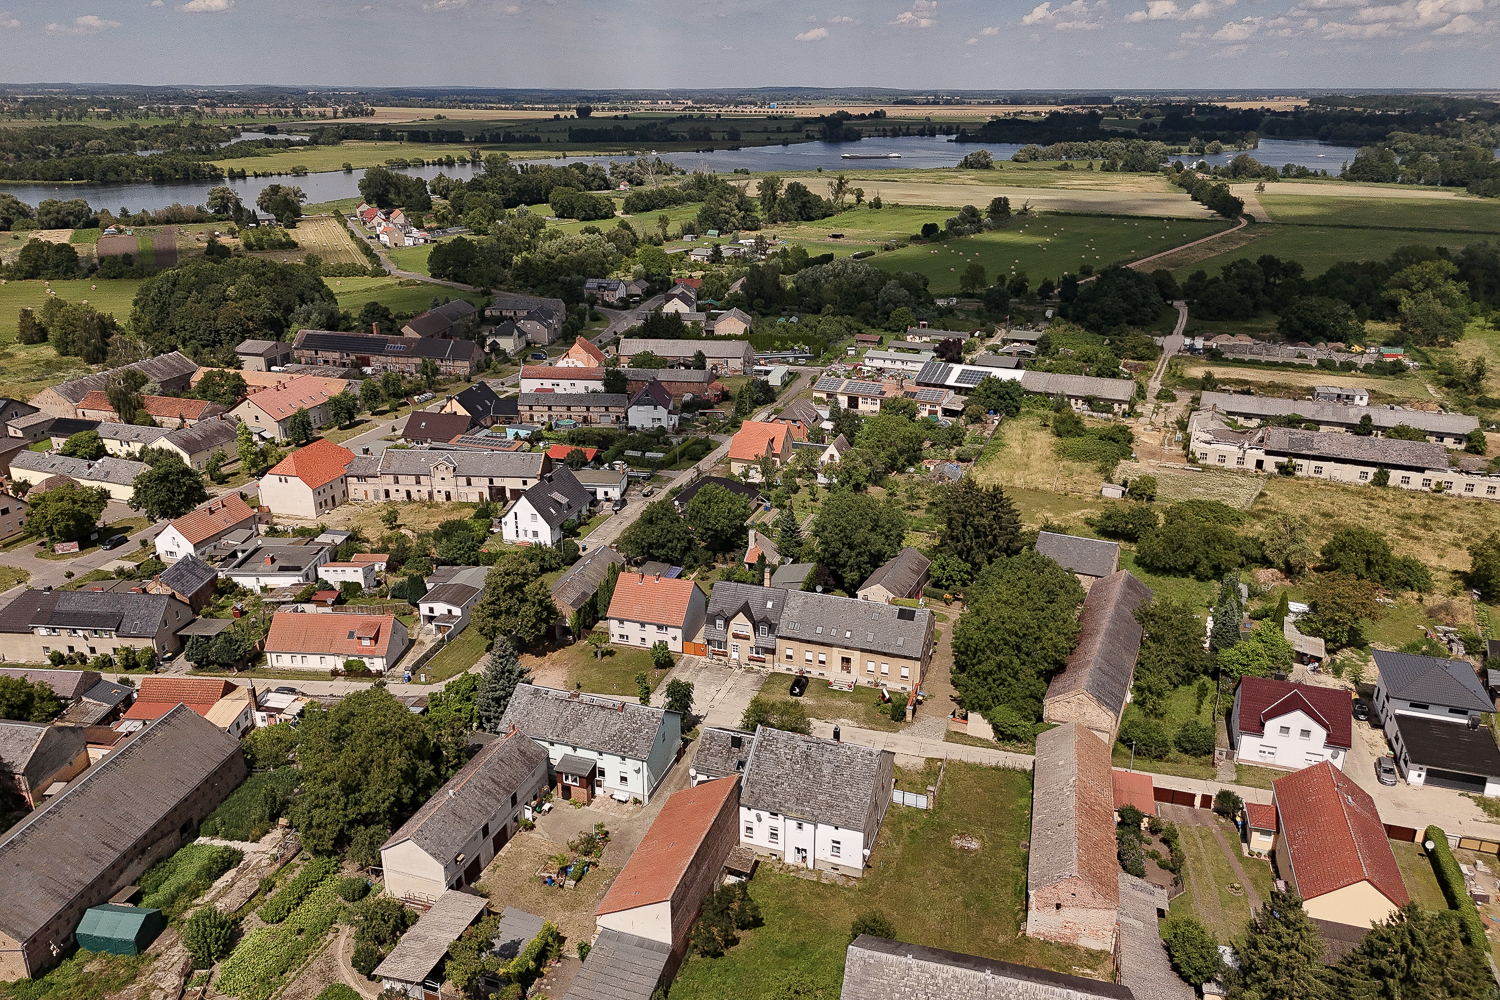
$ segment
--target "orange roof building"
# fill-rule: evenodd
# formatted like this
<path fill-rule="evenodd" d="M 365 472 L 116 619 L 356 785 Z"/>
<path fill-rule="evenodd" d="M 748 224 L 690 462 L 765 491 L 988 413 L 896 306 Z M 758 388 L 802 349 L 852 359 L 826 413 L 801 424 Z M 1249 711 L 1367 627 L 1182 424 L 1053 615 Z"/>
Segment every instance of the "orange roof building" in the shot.
<path fill-rule="evenodd" d="M 204 505 L 173 521 L 157 535 L 155 546 L 157 554 L 162 561 L 170 563 L 190 554 L 202 557 L 221 539 L 229 533 L 244 529 L 254 530 L 258 522 L 258 513 L 238 494 L 228 494 Z"/>
<path fill-rule="evenodd" d="M 141 411 L 151 417 L 159 426 L 171 428 L 188 427 L 226 412 L 223 406 L 204 400 L 147 395 L 142 397 Z M 119 415 L 108 401 L 107 394 L 100 390 L 91 390 L 78 405 L 79 419 L 119 422 Z"/>
<path fill-rule="evenodd" d="M 585 447 L 563 444 L 554 444 L 549 447 L 546 453 L 547 457 L 555 462 L 561 462 L 574 450 L 582 451 L 588 462 L 593 462 L 600 449 L 594 447 Z"/>
<path fill-rule="evenodd" d="M 406 627 L 394 615 L 306 614 L 284 612 L 273 615 L 265 646 L 268 666 L 274 669 L 304 669 L 325 672 L 335 667 L 343 668 L 349 659 L 361 659 L 369 669 L 377 673 L 384 673 L 399 660 L 409 645 Z"/>
<path fill-rule="evenodd" d="M 607 358 L 603 351 L 585 337 L 580 335 L 575 338 L 575 343 L 561 356 L 556 361 L 557 366 L 564 367 L 601 368 L 606 364 Z"/>
<path fill-rule="evenodd" d="M 156 721 L 181 703 L 236 738 L 254 728 L 255 694 L 251 688 L 241 687 L 226 679 L 158 676 L 142 678 L 137 697 L 116 728 L 122 731 L 133 730 L 143 723 Z"/>
<path fill-rule="evenodd" d="M 289 440 L 288 428 L 292 417 L 300 410 L 307 412 L 314 428 L 325 426 L 330 420 L 327 400 L 338 392 L 332 390 L 330 380 L 314 376 L 297 376 L 280 382 L 275 386 L 252 393 L 231 412 L 261 437 L 279 441 Z"/>
<path fill-rule="evenodd" d="M 731 472 L 736 475 L 743 475 L 756 482 L 761 477 L 760 464 L 763 457 L 769 455 L 774 465 L 778 468 L 791 460 L 793 438 L 790 425 L 779 423 L 745 422 L 731 440 L 729 454 Z"/>
<path fill-rule="evenodd" d="M 1117 813 L 1125 805 L 1133 806 L 1147 816 L 1157 815 L 1157 805 L 1154 795 L 1154 784 L 1150 774 L 1115 768 L 1112 772 L 1114 801 L 1114 807 Z"/>
<path fill-rule="evenodd" d="M 348 500 L 346 469 L 354 456 L 350 450 L 324 439 L 320 439 L 291 453 L 262 477 L 260 499 L 274 514 L 293 517 L 317 518 Z"/>
<path fill-rule="evenodd" d="M 738 841 L 739 779 L 731 777 L 709 781 L 672 794 L 594 913 L 601 932 L 631 935 L 671 946 L 672 953 L 680 957 L 687 945 L 688 932 L 707 895 L 713 891 L 723 864 Z"/>
<path fill-rule="evenodd" d="M 659 641 L 665 641 L 672 652 L 682 652 L 684 641 L 693 642 L 702 629 L 706 615 L 706 595 L 693 581 L 639 573 L 622 573 L 618 578 L 608 612 L 611 642 L 647 649 Z"/>

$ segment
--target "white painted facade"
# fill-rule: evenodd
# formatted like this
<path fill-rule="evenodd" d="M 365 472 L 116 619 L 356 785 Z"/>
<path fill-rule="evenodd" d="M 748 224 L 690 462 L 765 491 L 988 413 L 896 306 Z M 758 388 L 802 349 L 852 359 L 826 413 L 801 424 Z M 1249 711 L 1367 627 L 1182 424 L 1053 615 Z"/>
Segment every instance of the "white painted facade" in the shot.
<path fill-rule="evenodd" d="M 1284 715 L 1265 719 L 1263 734 L 1245 733 L 1239 729 L 1239 704 L 1237 700 L 1229 722 L 1236 732 L 1236 757 L 1240 762 L 1295 771 L 1327 760 L 1342 771 L 1346 756 L 1345 749 L 1327 745 L 1328 731 L 1323 725 L 1298 708 Z"/>
<path fill-rule="evenodd" d="M 845 874 L 860 875 L 864 869 L 863 835 L 860 831 L 844 829 L 827 824 L 798 820 L 741 805 L 739 809 L 739 842 L 761 853 L 774 855 L 789 864 L 824 870 L 848 870 Z"/>
<path fill-rule="evenodd" d="M 326 563 L 317 568 L 317 578 L 327 581 L 336 587 L 346 582 L 357 582 L 365 591 L 372 591 L 376 588 L 377 576 L 374 563 Z"/>
<path fill-rule="evenodd" d="M 502 518 L 502 536 L 505 542 L 513 544 L 526 543 L 537 545 L 557 545 L 564 536 L 563 526 L 552 527 L 546 518 L 535 509 L 527 498 L 523 495 Z"/>
<path fill-rule="evenodd" d="M 628 799 L 632 798 L 646 803 L 673 763 L 681 737 L 681 717 L 672 712 L 665 712 L 657 737 L 647 758 L 643 759 L 610 754 L 579 746 L 539 739 L 535 740 L 547 750 L 550 762 L 553 767 L 565 756 L 570 755 L 592 760 L 596 763 L 596 779 L 594 795 L 614 796 L 619 793 Z"/>
<path fill-rule="evenodd" d="M 678 428 L 678 414 L 657 404 L 648 398 L 640 403 L 629 406 L 627 412 L 627 427 L 648 430 L 663 426 L 673 432 Z"/>

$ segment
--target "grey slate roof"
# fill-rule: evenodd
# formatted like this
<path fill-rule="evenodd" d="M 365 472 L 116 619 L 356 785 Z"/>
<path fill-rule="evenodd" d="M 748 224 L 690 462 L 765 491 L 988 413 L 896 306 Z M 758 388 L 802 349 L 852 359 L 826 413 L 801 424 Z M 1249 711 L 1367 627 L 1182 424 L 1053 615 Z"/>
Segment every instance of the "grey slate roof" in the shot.
<path fill-rule="evenodd" d="M 294 349 L 310 351 L 401 358 L 430 358 L 437 361 L 476 360 L 482 353 L 478 345 L 470 341 L 428 337 L 391 337 L 366 334 L 304 329 L 298 332 L 293 342 Z"/>
<path fill-rule="evenodd" d="M 643 352 L 648 352 L 664 358 L 692 358 L 697 351 L 702 351 L 707 359 L 723 359 L 744 360 L 748 363 L 753 360 L 754 352 L 748 341 L 736 340 L 684 340 L 649 338 L 621 338 L 618 348 L 619 356 L 628 358 Z"/>
<path fill-rule="evenodd" d="M 192 614 L 183 603 L 169 595 L 106 591 L 102 592 L 56 591 L 56 602 L 49 608 L 44 603 L 33 613 L 30 625 L 60 628 L 88 628 L 109 629 L 124 637 L 155 637 L 164 618 L 171 625 L 176 614 L 181 625 L 191 620 Z M 27 591 L 16 600 L 22 600 L 36 591 Z"/>
<path fill-rule="evenodd" d="M 512 398 L 503 401 L 486 382 L 477 382 L 460 392 L 455 397 L 460 406 L 476 420 L 491 417 L 517 414 L 516 401 Z"/>
<path fill-rule="evenodd" d="M 32 633 L 32 619 L 43 614 L 49 614 L 56 604 L 63 591 L 25 590 L 0 610 L 0 633 Z"/>
<path fill-rule="evenodd" d="M 0 667 L 0 677 L 22 679 L 34 684 L 39 683 L 45 684 L 65 703 L 82 696 L 102 679 L 97 671 L 88 671 L 36 668 L 10 667 Z M 44 593 L 39 591 L 28 591 L 19 596 Z M 20 629 L 3 629 L 3 631 L 29 631 L 24 627 Z M 29 612 L 23 617 L 30 618 Z"/>
<path fill-rule="evenodd" d="M 854 744 L 822 739 L 760 726 L 757 731 L 742 783 L 741 806 L 862 832 L 868 844 L 874 831 L 864 829 L 874 802 L 878 799 L 882 755 L 895 759 L 892 752 Z"/>
<path fill-rule="evenodd" d="M 630 407 L 652 407 L 668 410 L 672 409 L 672 400 L 670 392 L 658 381 L 652 380 L 645 385 L 630 401 Z"/>
<path fill-rule="evenodd" d="M 160 383 L 191 376 L 200 366 L 179 352 L 173 351 L 167 354 L 127 365 L 125 369 L 137 370 L 146 375 L 149 381 Z M 107 389 L 110 380 L 115 373 L 124 369 L 118 368 L 96 373 L 53 386 L 54 391 L 76 406 L 90 391 Z"/>
<path fill-rule="evenodd" d="M 601 407 L 627 407 L 629 400 L 624 393 L 594 393 L 520 393 L 519 402 L 520 407 L 547 405 Z"/>
<path fill-rule="evenodd" d="M 545 923 L 545 919 L 514 907 L 508 906 L 503 910 L 493 941 L 492 953 L 508 961 L 518 956 L 536 935 L 540 933 Z"/>
<path fill-rule="evenodd" d="M 415 475 L 430 476 L 434 465 L 446 464 L 454 468 L 453 475 L 472 477 L 507 478 L 536 478 L 540 476 L 546 456 L 541 452 L 504 452 L 388 449 L 376 457 L 356 457 L 347 470 L 350 476 L 398 475 Z"/>
<path fill-rule="evenodd" d="M 607 547 L 590 551 L 560 576 L 551 589 L 551 596 L 559 611 L 565 617 L 578 610 L 590 597 L 596 593 L 606 578 L 610 564 L 623 567 L 625 559 L 616 551 Z"/>
<path fill-rule="evenodd" d="M 1133 678 L 1133 672 L 1143 635 L 1143 629 L 1134 617 L 1135 610 L 1152 598 L 1152 591 L 1126 570 L 1122 570 L 1096 582 L 1089 591 L 1080 614 L 1080 636 L 1064 670 L 1052 679 L 1045 698 L 1047 703 L 1083 690 L 1118 719 L 1125 706 Z"/>
<path fill-rule="evenodd" d="M 119 705 L 127 703 L 134 698 L 135 690 L 109 681 L 101 680 L 91 688 L 78 701 L 66 708 L 56 721 L 57 725 L 84 727 L 96 725 L 109 716 Z"/>
<path fill-rule="evenodd" d="M 575 746 L 643 761 L 648 758 L 662 730 L 666 710 L 594 695 L 582 694 L 527 684 L 517 686 L 500 726 L 503 731 L 513 725 L 529 737 L 540 742 Z"/>
<path fill-rule="evenodd" d="M 1167 891 L 1121 871 L 1118 876 L 1120 903 L 1117 961 L 1121 983 L 1143 1000 L 1196 1000 L 1197 993 L 1174 972 L 1160 936 L 1157 913 L 1168 906 Z"/>
<path fill-rule="evenodd" d="M 559 465 L 545 477 L 527 489 L 519 502 L 526 501 L 550 527 L 556 528 L 570 519 L 581 517 L 592 506 L 594 498 L 566 466 Z"/>
<path fill-rule="evenodd" d="M 1495 706 L 1469 664 L 1464 661 L 1381 650 L 1376 649 L 1373 654 L 1381 681 L 1389 695 L 1404 700 L 1482 712 L 1492 712 Z"/>
<path fill-rule="evenodd" d="M 290 351 L 290 345 L 275 341 L 259 339 L 247 339 L 238 344 L 235 350 L 236 355 L 246 355 L 262 357 L 280 352 L 282 350 Z"/>
<path fill-rule="evenodd" d="M 433 587 L 419 600 L 423 603 L 440 603 L 461 607 L 469 602 L 481 592 L 481 588 L 450 582 Z"/>
<path fill-rule="evenodd" d="M 403 934 L 396 946 L 373 972 L 376 979 L 419 984 L 442 962 L 450 946 L 487 908 L 488 900 L 484 896 L 451 889 L 443 892 L 428 912 Z"/>
<path fill-rule="evenodd" d="M 931 565 L 931 561 L 913 546 L 906 546 L 894 557 L 881 566 L 858 587 L 859 592 L 881 585 L 889 592 L 899 597 L 905 598 L 913 596 L 919 584 Z"/>
<path fill-rule="evenodd" d="M 546 767 L 548 754 L 541 746 L 519 732 L 486 745 L 384 843 L 382 850 L 410 840 L 431 857 L 443 864 L 449 862 L 492 816 L 498 803 L 523 790 L 527 777 L 539 766 Z"/>
<path fill-rule="evenodd" d="M 226 418 L 205 420 L 190 427 L 179 428 L 168 433 L 163 440 L 180 448 L 190 455 L 221 448 L 225 450 L 226 457 L 233 458 L 237 431 L 239 424 L 238 419 Z"/>
<path fill-rule="evenodd" d="M 1423 441 L 1410 441 L 1272 427 L 1266 430 L 1266 451 L 1304 458 L 1321 459 L 1424 470 L 1448 468 L 1449 452 L 1445 445 Z"/>
<path fill-rule="evenodd" d="M 48 475 L 64 475 L 81 482 L 102 482 L 117 485 L 132 485 L 136 477 L 147 468 L 144 463 L 108 456 L 92 462 L 87 460 L 54 454 L 22 450 L 10 459 L 11 468 L 44 473 Z"/>
<path fill-rule="evenodd" d="M 982 367 L 1005 369 L 1013 369 L 1019 367 L 1019 360 L 1012 356 L 989 353 L 982 353 L 973 358 L 972 364 Z"/>
<path fill-rule="evenodd" d="M 184 705 L 177 705 L 72 782 L 67 789 L 8 831 L 0 842 L 0 897 L 8 902 L 0 913 L 0 930 L 20 941 L 28 941 L 137 845 L 137 841 L 210 778 L 227 760 L 240 754 L 240 742 Z M 233 788 L 226 782 L 206 792 L 211 803 L 222 800 Z"/>
<path fill-rule="evenodd" d="M 707 388 L 717 377 L 716 373 L 708 370 L 684 369 L 655 369 L 621 368 L 629 381 L 647 381 L 654 380 L 664 383 L 673 382 L 698 383 Z"/>
<path fill-rule="evenodd" d="M 34 795 L 38 796 L 47 789 L 40 784 L 49 780 L 86 748 L 86 741 L 81 728 L 0 719 L 0 771 L 16 775 L 24 775 Z"/>
<path fill-rule="evenodd" d="M 161 583 L 180 595 L 191 596 L 210 581 L 216 579 L 216 572 L 214 568 L 191 553 L 189 553 L 167 568 L 160 576 Z"/>
<path fill-rule="evenodd" d="M 932 611 L 925 609 L 914 609 L 813 592 L 791 591 L 787 593 L 780 632 L 781 636 L 808 643 L 835 643 L 850 648 L 919 660 L 923 656 L 925 644 L 933 629 Z"/>
<path fill-rule="evenodd" d="M 1446 722 L 1419 716 L 1397 713 L 1392 716 L 1402 744 L 1411 763 L 1469 775 L 1500 779 L 1500 750 L 1488 725 L 1471 729 L 1461 721 Z"/>
<path fill-rule="evenodd" d="M 791 590 L 800 590 L 807 577 L 816 566 L 812 563 L 790 563 L 777 568 L 772 575 L 771 583 L 773 587 Z"/>
<path fill-rule="evenodd" d="M 1213 408 L 1224 414 L 1259 419 L 1281 416 L 1297 415 L 1320 424 L 1356 427 L 1363 416 L 1368 415 L 1375 429 L 1384 431 L 1401 424 L 1426 432 L 1452 436 L 1465 435 L 1478 426 L 1477 418 L 1469 415 L 1404 409 L 1392 410 L 1382 406 L 1358 406 L 1310 400 L 1296 400 L 1219 392 L 1203 392 L 1199 403 L 1202 409 Z"/>
<path fill-rule="evenodd" d="M 1047 970 L 865 935 L 860 935 L 848 948 L 840 1000 L 1049 1000 L 1136 1000 L 1136 995 L 1125 986 L 1061 974 Z M 1148 995 L 1139 1000 L 1156 1000 Z"/>
<path fill-rule="evenodd" d="M 1115 542 L 1041 531 L 1035 544 L 1035 551 L 1052 559 L 1064 568 L 1077 574 L 1101 578 L 1114 573 L 1117 569 L 1120 546 Z"/>
<path fill-rule="evenodd" d="M 1123 404 L 1128 403 L 1134 398 L 1137 383 L 1131 378 L 1105 378 L 1094 376 L 1049 373 L 1027 370 L 1022 373 L 1020 381 L 1023 389 L 1028 393 L 1055 395 L 1060 394 L 1070 398 L 1082 398 L 1092 395 L 1104 401 Z"/>
<path fill-rule="evenodd" d="M 778 588 L 752 585 L 729 581 L 720 581 L 715 583 L 707 605 L 704 633 L 706 641 L 722 643 L 727 637 L 730 624 L 735 616 L 743 612 L 752 623 L 752 629 L 758 633 L 758 626 L 763 623 L 768 626 L 768 639 L 777 636 L 788 592 Z M 719 628 L 717 622 L 722 617 L 725 627 Z"/>
<path fill-rule="evenodd" d="M 160 427 L 106 422 L 100 422 L 97 428 L 97 432 L 103 440 L 117 441 L 129 446 L 148 446 L 169 435 L 169 430 Z"/>
<path fill-rule="evenodd" d="M 722 777 L 737 777 L 743 774 L 750 754 L 755 744 L 755 735 L 746 731 L 715 728 L 705 728 L 700 731 L 697 749 L 692 765 L 698 779 L 714 779 Z M 740 746 L 733 745 L 737 738 Z"/>
<path fill-rule="evenodd" d="M 562 1000 L 649 1000 L 661 978 L 671 954 L 670 944 L 624 933 L 608 927 L 600 932 L 580 970 Z"/>

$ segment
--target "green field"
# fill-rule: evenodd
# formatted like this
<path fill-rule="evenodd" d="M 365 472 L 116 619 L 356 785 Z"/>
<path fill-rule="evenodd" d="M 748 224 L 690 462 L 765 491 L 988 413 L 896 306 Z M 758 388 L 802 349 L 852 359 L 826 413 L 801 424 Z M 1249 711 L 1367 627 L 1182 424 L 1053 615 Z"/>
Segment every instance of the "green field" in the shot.
<path fill-rule="evenodd" d="M 477 305 L 487 301 L 485 296 L 408 278 L 328 278 L 324 281 L 334 292 L 341 310 L 351 310 L 357 312 L 364 303 L 374 300 L 384 304 L 396 313 L 414 314 L 428 308 L 433 297 L 444 298 L 463 298 Z"/>
<path fill-rule="evenodd" d="M 1224 252 L 1173 267 L 1173 274 L 1181 281 L 1200 268 L 1215 276 L 1224 265 L 1239 259 L 1253 260 L 1265 254 L 1301 262 L 1307 277 L 1317 277 L 1337 262 L 1384 258 L 1399 247 L 1416 243 L 1443 246 L 1456 250 L 1488 237 L 1470 232 L 1439 231 L 1417 232 L 1406 230 L 1367 228 L 1325 228 L 1314 226 L 1284 226 L 1262 224 L 1252 227 L 1252 240 Z"/>
<path fill-rule="evenodd" d="M 428 274 L 427 260 L 433 248 L 434 244 L 392 249 L 386 252 L 399 269 L 415 273 Z"/>
<path fill-rule="evenodd" d="M 58 297 L 69 303 L 86 301 L 101 312 L 111 313 L 121 322 L 128 322 L 134 297 L 141 283 L 138 279 L 99 280 L 95 279 L 53 280 L 50 285 Z M 0 342 L 13 341 L 17 331 L 19 310 L 27 306 L 39 311 L 49 297 L 47 293 L 48 285 L 40 280 L 21 281 L 12 280 L 0 285 Z"/>
<path fill-rule="evenodd" d="M 305 166 L 309 172 L 339 171 L 344 162 L 350 162 L 356 169 L 385 164 L 387 159 L 418 158 L 429 161 L 451 155 L 458 159 L 468 159 L 471 146 L 416 143 L 347 141 L 335 146 L 308 146 L 278 150 L 263 156 L 245 157 L 214 161 L 219 167 L 241 169 L 254 173 L 289 173 L 294 166 Z"/>
<path fill-rule="evenodd" d="M 1085 262 L 1098 270 L 1110 264 L 1159 253 L 1223 230 L 1229 223 L 1197 220 L 1111 219 L 1105 217 L 1044 214 L 1000 230 L 934 244 L 911 246 L 872 258 L 870 262 L 887 271 L 913 270 L 930 278 L 929 290 L 936 294 L 957 292 L 961 273 L 975 259 L 984 265 L 989 282 L 1015 273 L 1026 272 L 1034 288 L 1044 277 L 1059 278 L 1064 271 L 1076 271 Z"/>
<path fill-rule="evenodd" d="M 1362 198 L 1350 196 L 1304 196 L 1277 192 L 1257 195 L 1257 199 L 1274 222 L 1287 224 L 1494 233 L 1500 233 L 1500 200 L 1472 198 Z"/>

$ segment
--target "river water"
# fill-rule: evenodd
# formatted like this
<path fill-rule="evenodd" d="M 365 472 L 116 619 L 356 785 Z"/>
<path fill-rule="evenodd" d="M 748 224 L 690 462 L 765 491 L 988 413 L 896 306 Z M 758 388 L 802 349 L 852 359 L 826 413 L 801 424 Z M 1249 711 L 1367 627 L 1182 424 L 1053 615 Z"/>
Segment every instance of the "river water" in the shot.
<path fill-rule="evenodd" d="M 954 144 L 947 136 L 928 137 L 870 138 L 854 143 L 803 142 L 782 146 L 764 146 L 701 152 L 677 152 L 662 155 L 683 169 L 723 172 L 744 168 L 754 172 L 954 167 L 965 154 L 986 148 L 1001 162 L 1023 147 L 1018 144 Z M 147 182 L 118 185 L 0 183 L 0 190 L 32 205 L 49 198 L 85 198 L 94 209 L 156 210 L 174 204 L 202 204 L 212 184 L 180 182 L 157 184 Z M 302 177 L 264 177 L 218 182 L 236 191 L 246 205 L 253 205 L 261 190 L 273 182 L 300 186 L 311 204 L 356 197 L 363 170 L 313 173 Z M 1290 163 L 1338 174 L 1344 162 L 1352 160 L 1356 149 L 1310 140 L 1264 140 L 1249 154 L 1263 164 L 1278 167 Z M 475 168 L 465 162 L 451 167 L 431 166 L 411 168 L 403 172 L 430 180 L 442 173 L 461 181 L 473 178 Z M 1227 151 L 1213 156 L 1180 156 L 1185 163 L 1205 160 L 1214 165 L 1228 163 L 1239 151 Z M 842 159 L 842 153 L 874 154 L 900 152 L 900 159 Z M 607 162 L 624 156 L 560 156 L 562 162 Z M 254 170 L 254 158 L 241 161 L 246 169 Z M 422 146 L 412 145 L 412 155 L 421 156 Z"/>

